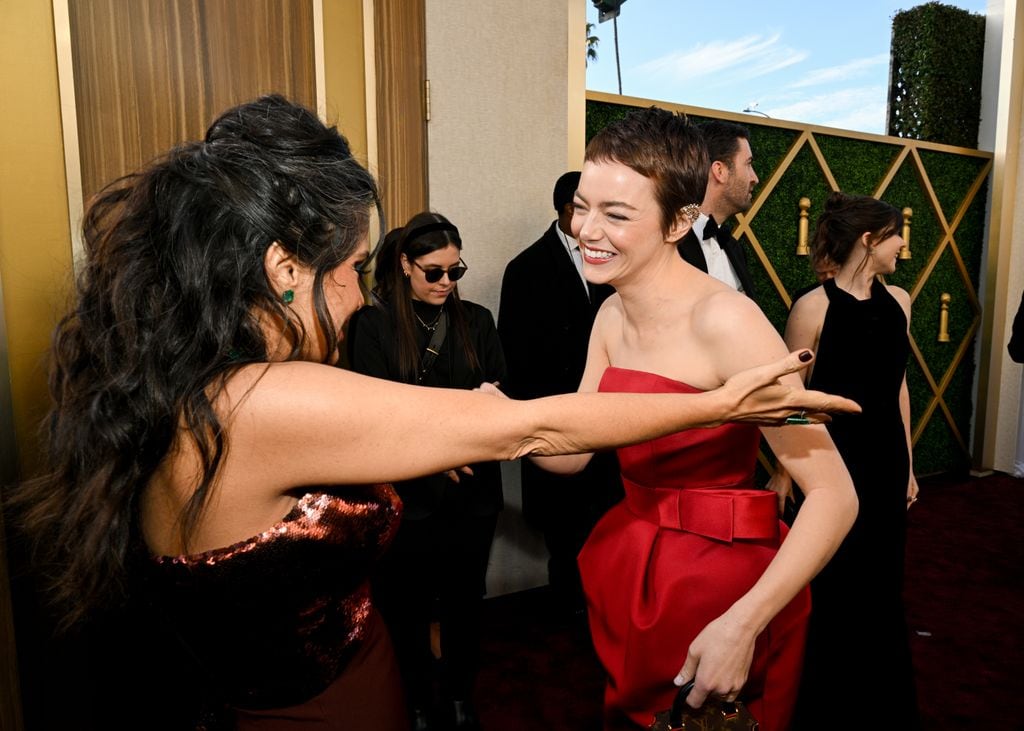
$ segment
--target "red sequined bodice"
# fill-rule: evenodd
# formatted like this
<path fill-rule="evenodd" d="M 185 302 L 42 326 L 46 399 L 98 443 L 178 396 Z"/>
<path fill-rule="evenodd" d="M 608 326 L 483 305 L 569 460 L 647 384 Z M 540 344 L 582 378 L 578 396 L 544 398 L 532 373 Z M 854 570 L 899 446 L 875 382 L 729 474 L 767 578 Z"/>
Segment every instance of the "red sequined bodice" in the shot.
<path fill-rule="evenodd" d="M 395 534 L 402 503 L 389 485 L 334 488 L 306 493 L 284 519 L 258 535 L 235 544 L 194 555 L 151 557 L 144 575 L 146 594 L 202 666 L 223 701 L 244 708 L 278 707 L 301 702 L 320 692 L 339 674 L 364 633 L 370 607 L 369 572 Z"/>

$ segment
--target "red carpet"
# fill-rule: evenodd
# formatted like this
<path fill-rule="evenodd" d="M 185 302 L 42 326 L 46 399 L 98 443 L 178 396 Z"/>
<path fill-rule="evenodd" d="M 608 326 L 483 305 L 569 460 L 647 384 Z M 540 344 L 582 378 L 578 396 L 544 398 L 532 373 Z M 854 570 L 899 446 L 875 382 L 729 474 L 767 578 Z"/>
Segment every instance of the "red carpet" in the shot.
<path fill-rule="evenodd" d="M 1024 535 L 1024 481 L 998 474 L 964 482 L 945 479 L 922 481 L 921 498 L 910 514 L 907 554 L 906 602 L 924 731 L 987 729 L 1024 729 Z M 536 590 L 486 601 L 483 666 L 478 693 L 479 712 L 486 731 L 520 731 L 524 729 L 579 731 L 599 729 L 603 678 L 582 622 L 554 616 L 545 590 Z M 872 688 L 867 682 L 865 728 L 886 728 L 868 721 L 874 702 L 884 699 L 885 689 Z"/>
<path fill-rule="evenodd" d="M 921 498 L 911 512 L 906 563 L 905 600 L 924 728 L 930 731 L 961 729 L 1024 729 L 1024 530 L 1024 480 L 998 474 L 966 482 L 939 481 L 922 485 Z"/>

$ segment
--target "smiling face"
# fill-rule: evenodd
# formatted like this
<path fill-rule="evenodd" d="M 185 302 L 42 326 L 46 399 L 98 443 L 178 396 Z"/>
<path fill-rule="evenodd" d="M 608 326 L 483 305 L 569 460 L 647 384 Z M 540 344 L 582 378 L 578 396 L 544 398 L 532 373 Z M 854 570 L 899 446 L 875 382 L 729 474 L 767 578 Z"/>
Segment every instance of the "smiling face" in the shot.
<path fill-rule="evenodd" d="M 455 244 L 448 244 L 446 247 L 433 251 L 411 260 L 405 254 L 401 256 L 402 269 L 410 284 L 412 298 L 429 304 L 442 305 L 457 285 L 449 278 L 447 271 L 460 265 L 461 251 Z M 427 272 L 438 269 L 445 271 L 438 281 L 432 283 L 427 281 Z"/>
<path fill-rule="evenodd" d="M 676 221 L 665 234 L 661 209 L 656 201 L 653 182 L 622 163 L 606 161 L 589 161 L 584 164 L 580 181 L 574 200 L 572 230 L 581 247 L 586 278 L 593 283 L 607 283 L 619 287 L 642 276 L 650 265 L 666 254 L 675 255 L 673 244 L 684 235 L 690 226 Z"/>
<path fill-rule="evenodd" d="M 884 275 L 891 274 L 895 271 L 899 253 L 905 243 L 901 236 L 895 233 L 873 244 L 869 244 L 870 258 L 874 265 L 875 273 Z"/>

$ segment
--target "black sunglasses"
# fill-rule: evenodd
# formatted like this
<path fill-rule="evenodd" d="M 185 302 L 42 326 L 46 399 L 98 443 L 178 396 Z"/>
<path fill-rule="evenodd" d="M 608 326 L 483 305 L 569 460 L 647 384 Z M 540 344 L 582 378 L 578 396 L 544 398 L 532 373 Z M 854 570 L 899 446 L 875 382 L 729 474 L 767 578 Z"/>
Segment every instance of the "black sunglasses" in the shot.
<path fill-rule="evenodd" d="M 440 281 L 446 273 L 450 282 L 456 282 L 464 276 L 468 268 L 460 258 L 460 263 L 447 269 L 436 267 L 425 268 L 415 261 L 411 262 L 422 271 L 427 282 L 432 284 Z"/>

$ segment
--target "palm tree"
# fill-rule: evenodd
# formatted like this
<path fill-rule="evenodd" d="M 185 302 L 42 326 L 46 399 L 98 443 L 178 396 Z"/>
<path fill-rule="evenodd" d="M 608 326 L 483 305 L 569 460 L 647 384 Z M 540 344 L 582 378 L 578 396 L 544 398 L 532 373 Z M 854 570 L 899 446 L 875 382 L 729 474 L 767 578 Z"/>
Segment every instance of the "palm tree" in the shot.
<path fill-rule="evenodd" d="M 596 35 L 592 35 L 592 31 L 594 27 L 594 23 L 586 22 L 586 43 L 587 47 L 586 54 L 586 62 L 588 66 L 590 61 L 597 61 L 598 59 L 597 47 L 600 39 Z"/>

